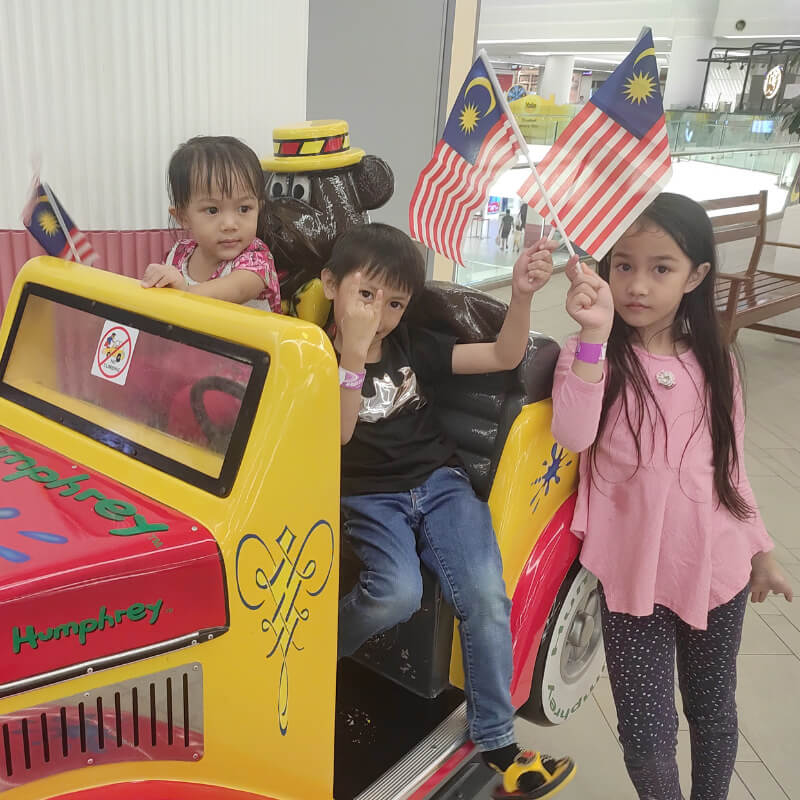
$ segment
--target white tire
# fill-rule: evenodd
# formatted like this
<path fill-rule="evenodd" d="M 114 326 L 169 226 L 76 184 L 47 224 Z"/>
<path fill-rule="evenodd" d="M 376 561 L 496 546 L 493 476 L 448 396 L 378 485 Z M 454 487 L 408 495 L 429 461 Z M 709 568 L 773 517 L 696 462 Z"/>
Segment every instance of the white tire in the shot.
<path fill-rule="evenodd" d="M 600 616 L 600 604 L 597 589 L 597 579 L 576 560 L 566 576 L 546 623 L 534 670 L 530 700 L 520 710 L 521 715 L 539 724 L 556 725 L 563 723 L 585 705 L 604 671 L 605 663 Z"/>

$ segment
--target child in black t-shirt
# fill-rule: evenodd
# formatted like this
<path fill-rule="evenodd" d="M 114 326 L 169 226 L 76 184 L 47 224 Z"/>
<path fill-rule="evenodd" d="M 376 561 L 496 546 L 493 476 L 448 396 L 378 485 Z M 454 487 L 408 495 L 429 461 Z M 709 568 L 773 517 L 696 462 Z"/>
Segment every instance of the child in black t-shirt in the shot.
<path fill-rule="evenodd" d="M 466 681 L 465 688 L 470 735 L 488 764 L 504 774 L 503 786 L 496 789 L 496 797 L 543 798 L 552 796 L 575 774 L 571 758 L 556 759 L 520 750 L 515 740 L 511 699 L 512 648 L 509 619 L 510 605 L 502 576 L 502 564 L 487 504 L 476 496 L 450 442 L 440 428 L 424 391 L 427 385 L 453 374 L 475 374 L 514 369 L 520 362 L 527 346 L 532 295 L 551 277 L 554 243 L 544 240 L 522 252 L 514 267 L 511 303 L 496 342 L 457 345 L 452 337 L 406 326 L 401 319 L 413 296 L 424 287 L 425 273 L 422 253 L 405 233 L 384 224 L 369 224 L 348 230 L 337 241 L 322 276 L 325 295 L 334 302 L 334 346 L 340 358 L 342 469 L 342 508 L 345 534 L 364 565 L 358 583 L 340 602 L 339 657 L 352 654 L 366 639 L 407 619 L 419 608 L 422 591 L 420 560 L 438 577 L 444 594 L 459 620 Z"/>

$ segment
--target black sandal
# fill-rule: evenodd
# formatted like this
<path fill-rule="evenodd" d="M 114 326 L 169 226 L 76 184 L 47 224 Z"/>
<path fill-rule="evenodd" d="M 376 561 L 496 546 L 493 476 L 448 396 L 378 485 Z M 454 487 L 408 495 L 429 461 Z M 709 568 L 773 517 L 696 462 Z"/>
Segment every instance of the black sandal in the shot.
<path fill-rule="evenodd" d="M 572 780 L 576 773 L 576 765 L 571 758 L 565 757 L 557 760 L 547 755 L 531 751 L 524 751 L 519 754 L 503 774 L 503 780 L 492 792 L 493 800 L 511 800 L 511 798 L 529 800 L 541 800 L 552 797 Z M 519 788 L 519 778 L 526 774 L 535 774 L 542 780 L 533 790 L 524 791 Z"/>

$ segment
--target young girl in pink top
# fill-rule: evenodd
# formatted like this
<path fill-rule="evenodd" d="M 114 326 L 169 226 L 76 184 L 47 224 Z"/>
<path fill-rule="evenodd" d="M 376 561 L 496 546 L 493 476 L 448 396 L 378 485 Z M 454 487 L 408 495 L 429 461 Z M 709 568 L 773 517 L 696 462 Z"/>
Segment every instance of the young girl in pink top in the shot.
<path fill-rule="evenodd" d="M 189 237 L 176 243 L 167 258 L 167 264 L 149 264 L 141 282 L 146 288 L 169 287 L 280 313 L 280 297 L 278 280 L 271 253 L 262 239 L 265 205 L 265 182 L 258 157 L 249 147 L 236 138 L 227 136 L 191 138 L 174 152 L 168 168 L 168 180 L 171 202 L 170 215 Z"/>
<path fill-rule="evenodd" d="M 693 800 L 726 799 L 737 750 L 736 663 L 748 590 L 755 601 L 763 601 L 770 591 L 793 598 L 790 587 L 768 551 L 773 547 L 759 514 L 744 468 L 742 391 L 736 362 L 722 339 L 715 308 L 716 257 L 711 222 L 702 207 L 685 196 L 662 193 L 600 263 L 599 275 L 570 266 L 567 311 L 581 327 L 579 336 L 565 344 L 557 368 L 553 393 L 553 434 L 560 444 L 581 454 L 579 494 L 572 531 L 583 540 L 581 562 L 599 578 L 604 641 L 627 770 L 640 798 L 677 800 L 681 798 L 675 753 L 678 724 L 673 685 L 676 650 L 679 684 L 691 733 Z"/>

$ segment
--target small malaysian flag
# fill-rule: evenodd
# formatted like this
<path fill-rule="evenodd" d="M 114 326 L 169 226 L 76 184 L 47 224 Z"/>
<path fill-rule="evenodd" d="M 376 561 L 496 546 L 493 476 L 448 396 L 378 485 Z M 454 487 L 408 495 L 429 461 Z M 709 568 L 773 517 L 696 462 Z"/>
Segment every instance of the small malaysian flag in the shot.
<path fill-rule="evenodd" d="M 443 136 L 436 146 L 432 158 L 420 175 L 409 206 L 409 226 L 412 237 L 444 256 L 462 265 L 461 245 L 470 216 L 484 203 L 490 185 L 517 160 L 521 147 L 489 63 L 482 52 L 469 72 L 460 90 L 445 127 Z"/>
<path fill-rule="evenodd" d="M 566 128 L 537 167 L 540 179 L 569 238 L 598 260 L 604 256 L 621 235 L 666 185 L 671 175 L 671 162 L 652 33 L 648 28 L 625 59 Z M 542 217 L 548 216 L 547 202 L 532 175 L 519 189 L 519 195 Z"/>
<path fill-rule="evenodd" d="M 23 224 L 47 253 L 65 260 L 71 260 L 88 265 L 93 265 L 98 256 L 86 235 L 78 229 L 57 199 L 49 186 L 35 179 L 32 194 L 23 212 Z"/>

